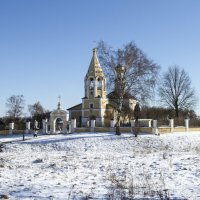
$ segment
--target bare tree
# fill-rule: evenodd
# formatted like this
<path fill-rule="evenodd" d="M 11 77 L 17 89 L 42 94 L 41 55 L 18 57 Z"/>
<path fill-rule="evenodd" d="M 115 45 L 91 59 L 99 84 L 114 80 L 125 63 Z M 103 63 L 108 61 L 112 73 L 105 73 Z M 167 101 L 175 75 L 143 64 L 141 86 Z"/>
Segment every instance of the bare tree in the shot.
<path fill-rule="evenodd" d="M 32 105 L 28 105 L 28 109 L 31 115 L 32 128 L 39 127 L 41 127 L 42 123 L 42 120 L 46 118 L 47 118 L 48 113 L 49 112 L 45 110 L 39 101 L 37 102 Z M 36 127 L 35 124 L 35 123 L 39 123 L 38 124 Z"/>
<path fill-rule="evenodd" d="M 21 117 L 21 116 L 23 113 L 23 111 L 25 103 L 24 96 L 22 95 L 13 95 L 7 99 L 6 106 L 8 108 L 7 113 L 7 115 L 13 119 L 14 121 L 17 118 Z"/>
<path fill-rule="evenodd" d="M 122 115 L 122 108 L 124 103 L 125 87 L 125 78 L 124 76 L 125 72 L 125 68 L 121 65 L 120 64 L 115 68 L 116 74 L 117 72 L 117 77 L 115 81 L 115 89 L 117 97 L 118 105 L 118 109 L 116 110 L 118 110 L 116 126 L 116 134 L 119 135 L 121 134 L 120 129 L 120 119 Z"/>
<path fill-rule="evenodd" d="M 134 109 L 134 115 L 135 119 L 134 132 L 135 137 L 137 137 L 137 136 L 139 132 L 140 126 L 139 122 L 140 114 L 140 108 L 139 103 L 137 103 Z"/>
<path fill-rule="evenodd" d="M 139 101 L 145 103 L 152 98 L 153 93 L 156 82 L 156 78 L 160 67 L 151 60 L 147 58 L 147 56 L 138 48 L 134 42 L 127 43 L 123 48 L 116 50 L 112 50 L 112 48 L 107 46 L 104 41 L 100 41 L 97 48 L 98 54 L 102 68 L 103 68 L 105 75 L 108 81 L 107 87 L 110 92 L 115 90 L 115 100 L 118 105 L 117 109 L 118 113 L 117 115 L 116 130 L 116 134 L 120 135 L 120 119 L 122 115 L 123 107 L 125 104 L 125 95 L 127 96 L 131 95 L 135 97 Z"/>
<path fill-rule="evenodd" d="M 110 93 L 115 87 L 116 73 L 115 69 L 120 63 L 124 68 L 124 85 L 125 83 L 124 90 L 126 94 L 127 92 L 137 98 L 140 103 L 145 103 L 153 97 L 153 93 L 157 78 L 158 73 L 160 68 L 154 61 L 150 59 L 138 48 L 134 42 L 130 42 L 120 49 L 114 50 L 110 47 L 103 41 L 100 41 L 98 45 L 97 50 L 98 56 L 106 77 L 108 81 L 107 82 L 107 88 Z"/>
<path fill-rule="evenodd" d="M 37 102 L 32 105 L 28 105 L 28 109 L 32 117 L 36 115 L 41 115 L 45 113 L 45 110 L 39 101 Z"/>
<path fill-rule="evenodd" d="M 175 112 L 176 117 L 180 116 L 179 115 L 179 110 L 189 109 L 193 108 L 195 105 L 197 100 L 196 98 L 195 91 L 192 87 L 190 78 L 188 74 L 186 73 L 184 69 L 180 69 L 180 67 L 175 65 L 176 66 L 169 67 L 167 72 L 163 74 L 163 78 L 161 79 L 161 83 L 159 89 L 158 88 L 160 98 L 164 105 L 174 110 Z"/>

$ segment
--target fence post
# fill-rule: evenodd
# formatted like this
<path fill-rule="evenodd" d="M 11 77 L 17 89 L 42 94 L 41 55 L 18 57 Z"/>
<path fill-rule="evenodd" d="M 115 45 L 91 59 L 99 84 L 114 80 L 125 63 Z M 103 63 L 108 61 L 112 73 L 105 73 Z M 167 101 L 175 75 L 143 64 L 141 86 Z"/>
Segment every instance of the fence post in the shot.
<path fill-rule="evenodd" d="M 156 135 L 159 135 L 157 125 L 157 120 L 153 120 L 153 124 L 152 133 Z"/>
<path fill-rule="evenodd" d="M 114 119 L 111 119 L 110 122 L 110 132 L 113 132 L 114 131 L 115 123 Z"/>
<path fill-rule="evenodd" d="M 135 120 L 133 119 L 130 120 L 131 124 L 131 132 L 134 133 Z"/>
<path fill-rule="evenodd" d="M 131 124 L 131 127 L 134 127 L 135 123 L 135 120 L 133 119 L 130 120 Z"/>
<path fill-rule="evenodd" d="M 68 133 L 72 133 L 72 129 L 71 128 L 72 126 L 70 122 L 68 125 L 69 130 L 68 128 Z"/>
<path fill-rule="evenodd" d="M 185 130 L 188 131 L 189 131 L 189 119 L 185 119 Z"/>
<path fill-rule="evenodd" d="M 89 131 L 94 132 L 95 124 L 95 120 L 91 120 L 91 130 Z"/>
<path fill-rule="evenodd" d="M 47 119 L 44 119 L 42 120 L 43 124 L 43 133 L 45 133 L 46 135 L 47 131 Z"/>
<path fill-rule="evenodd" d="M 71 131 L 72 133 L 75 132 L 76 126 L 76 119 L 72 119 L 71 122 Z"/>
<path fill-rule="evenodd" d="M 30 122 L 28 120 L 26 123 L 26 131 L 25 131 L 28 135 L 30 128 Z"/>
<path fill-rule="evenodd" d="M 153 120 L 149 120 L 148 123 L 148 127 L 151 127 L 151 121 Z"/>
<path fill-rule="evenodd" d="M 171 131 L 172 133 L 174 130 L 174 119 L 169 119 Z"/>
<path fill-rule="evenodd" d="M 12 123 L 9 123 L 9 134 L 13 134 L 14 126 L 14 122 L 10 122 Z"/>

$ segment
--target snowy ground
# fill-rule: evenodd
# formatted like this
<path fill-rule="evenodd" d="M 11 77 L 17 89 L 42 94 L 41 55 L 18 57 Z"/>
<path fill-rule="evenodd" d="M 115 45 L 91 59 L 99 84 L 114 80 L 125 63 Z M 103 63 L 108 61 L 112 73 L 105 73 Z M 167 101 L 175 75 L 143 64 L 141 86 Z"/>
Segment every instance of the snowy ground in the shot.
<path fill-rule="evenodd" d="M 161 195 L 170 196 L 170 199 L 185 199 L 196 200 L 200 199 L 200 133 L 187 133 L 169 134 L 158 136 L 141 134 L 136 138 L 129 134 L 125 134 L 118 136 L 108 133 L 79 133 L 81 134 L 62 135 L 40 136 L 35 139 L 29 136 L 26 141 L 13 141 L 19 139 L 22 140 L 22 136 L 0 137 L 0 142 L 5 142 L 12 141 L 11 143 L 4 143 L 0 157 L 0 195 L 6 195 L 11 199 L 30 200 L 35 199 L 57 199 L 61 200 L 72 199 L 123 199 L 123 196 L 132 199 L 161 199 Z"/>

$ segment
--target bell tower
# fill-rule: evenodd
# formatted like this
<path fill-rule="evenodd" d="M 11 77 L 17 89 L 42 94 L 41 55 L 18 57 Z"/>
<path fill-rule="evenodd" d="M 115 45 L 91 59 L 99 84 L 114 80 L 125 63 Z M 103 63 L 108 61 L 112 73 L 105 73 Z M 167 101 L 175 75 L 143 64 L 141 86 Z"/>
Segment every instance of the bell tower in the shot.
<path fill-rule="evenodd" d="M 96 48 L 94 48 L 92 58 L 87 72 L 84 81 L 85 92 L 85 96 L 82 101 L 82 126 L 87 126 L 91 119 L 92 119 L 96 120 L 96 126 L 103 126 L 104 124 L 104 117 L 105 113 L 106 105 L 108 101 L 106 97 L 106 80 L 96 54 Z"/>
<path fill-rule="evenodd" d="M 102 98 L 106 97 L 105 81 L 105 77 L 104 75 L 101 67 L 96 54 L 96 48 L 94 48 L 93 51 L 93 55 L 88 69 L 87 73 L 85 77 L 85 97 L 89 98 L 90 99 L 98 97 Z"/>

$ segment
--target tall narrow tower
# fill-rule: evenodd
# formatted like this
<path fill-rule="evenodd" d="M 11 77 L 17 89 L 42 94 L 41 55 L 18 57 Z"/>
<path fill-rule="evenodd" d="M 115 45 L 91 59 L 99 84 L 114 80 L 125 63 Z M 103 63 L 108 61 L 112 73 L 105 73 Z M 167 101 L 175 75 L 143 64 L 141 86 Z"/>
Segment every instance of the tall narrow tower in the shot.
<path fill-rule="evenodd" d="M 107 105 L 108 101 L 106 97 L 106 88 L 105 77 L 104 75 L 101 67 L 96 54 L 96 48 L 94 48 L 93 51 L 93 55 L 86 75 L 84 80 L 85 86 L 85 96 L 82 101 L 82 126 L 86 126 L 88 122 L 92 119 L 96 120 L 96 126 L 103 126 L 104 124 L 104 118 L 106 107 L 106 103 Z"/>

